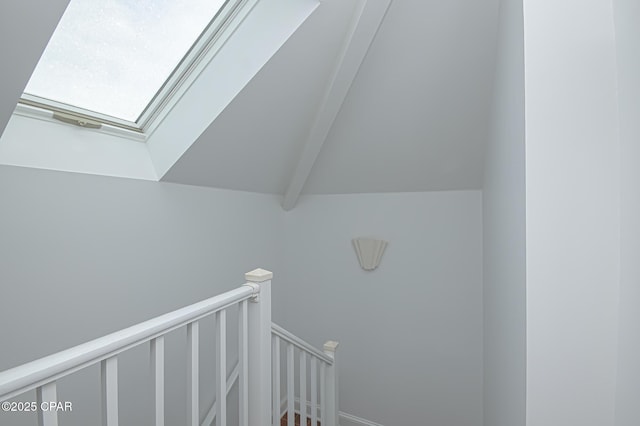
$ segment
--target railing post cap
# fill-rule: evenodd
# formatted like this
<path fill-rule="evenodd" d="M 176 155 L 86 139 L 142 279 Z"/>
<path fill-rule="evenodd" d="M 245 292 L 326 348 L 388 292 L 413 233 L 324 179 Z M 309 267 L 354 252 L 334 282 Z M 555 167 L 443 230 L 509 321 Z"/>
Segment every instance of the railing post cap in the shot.
<path fill-rule="evenodd" d="M 259 268 L 252 271 L 245 273 L 245 277 L 246 281 L 251 282 L 258 283 L 270 280 L 273 278 L 273 273 L 263 269 Z"/>
<path fill-rule="evenodd" d="M 324 344 L 323 348 L 326 354 L 326 352 L 336 353 L 335 352 L 339 344 L 339 342 L 335 341 L 328 341 Z"/>

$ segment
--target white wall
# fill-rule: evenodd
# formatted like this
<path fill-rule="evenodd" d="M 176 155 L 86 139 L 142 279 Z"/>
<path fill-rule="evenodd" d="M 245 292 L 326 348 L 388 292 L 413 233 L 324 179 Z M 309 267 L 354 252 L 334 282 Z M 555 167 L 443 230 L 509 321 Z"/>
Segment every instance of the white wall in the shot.
<path fill-rule="evenodd" d="M 635 426 L 640 424 L 640 362 L 640 265 L 637 258 L 640 251 L 640 170 L 637 163 L 640 156 L 640 71 L 640 2 L 633 0 L 614 0 L 619 88 L 620 135 L 622 163 L 621 174 L 621 268 L 619 354 L 616 414 L 616 426 Z"/>
<path fill-rule="evenodd" d="M 522 0 L 501 0 L 498 39 L 498 51 L 494 87 L 494 98 L 491 123 L 491 135 L 486 150 L 483 195 L 483 252 L 484 370 L 484 426 L 525 426 L 525 377 L 526 365 L 525 342 L 526 337 L 525 264 L 525 238 L 524 75 L 524 38 Z"/>
<path fill-rule="evenodd" d="M 150 157 L 148 147 L 145 143 L 105 133 L 101 130 L 85 129 L 50 119 L 39 119 L 13 114 L 0 137 L 0 165 L 7 165 L 82 173 L 157 181 L 158 177 Z"/>
<path fill-rule="evenodd" d="M 108 333 L 241 285 L 244 272 L 259 266 L 276 271 L 282 271 L 282 212 L 277 197 L 161 183 L 0 166 L 0 284 L 2 292 L 0 299 L 0 371 Z M 121 420 L 123 424 L 146 424 L 151 394 L 143 389 L 150 381 L 148 366 L 148 344 L 121 356 Z M 69 379 L 61 380 L 59 396 L 73 402 L 74 412 L 61 418 L 67 426 L 99 424 L 99 368 L 90 368 Z M 185 408 L 184 387 L 186 382 L 184 356 L 185 332 L 171 333 L 167 342 L 167 358 L 178 367 L 167 369 L 168 424 L 181 424 Z M 0 412 L 0 424 L 36 424 L 28 415 L 12 416 Z M 202 406 L 211 402 L 214 389 L 202 385 Z M 214 366 L 214 362 L 202 364 L 204 378 L 213 377 Z M 202 325 L 202 333 L 213 335 L 212 323 Z M 274 280 L 274 299 L 281 292 Z M 17 399 L 32 400 L 32 393 Z M 214 349 L 204 347 L 202 357 Z"/>
<path fill-rule="evenodd" d="M 527 426 L 600 426 L 613 424 L 616 380 L 618 303 L 620 252 L 620 154 L 618 132 L 616 65 L 612 2 L 608 0 L 524 0 L 526 120 L 526 182 L 527 378 Z"/>
<path fill-rule="evenodd" d="M 339 359 L 341 410 L 388 426 L 411 426 L 422 424 L 445 426 L 478 426 L 482 424 L 482 240 L 481 193 L 477 191 L 453 192 L 303 196 L 295 209 L 286 214 L 285 274 L 284 283 L 288 300 L 282 325 L 317 346 L 332 338 L 341 342 L 337 355 Z M 388 240 L 389 244 L 378 269 L 372 272 L 364 272 L 359 265 L 350 239 L 360 236 L 375 236 Z"/>

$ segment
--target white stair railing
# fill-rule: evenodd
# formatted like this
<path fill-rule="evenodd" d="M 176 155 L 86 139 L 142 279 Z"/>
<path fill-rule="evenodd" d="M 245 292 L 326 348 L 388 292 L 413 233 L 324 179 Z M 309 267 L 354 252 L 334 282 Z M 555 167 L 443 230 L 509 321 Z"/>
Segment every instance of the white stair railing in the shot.
<path fill-rule="evenodd" d="M 281 419 L 286 411 L 287 417 L 287 426 L 294 426 L 296 413 L 300 416 L 300 425 L 307 426 L 307 419 L 311 419 L 311 426 L 317 426 L 319 421 L 322 426 L 338 426 L 339 407 L 338 402 L 338 379 L 335 353 L 338 343 L 333 341 L 325 342 L 323 353 L 305 341 L 277 325 L 273 323 L 272 330 L 272 397 L 273 411 L 272 426 L 280 426 Z M 284 398 L 282 398 L 281 379 L 281 358 L 283 345 L 285 349 L 286 367 L 284 374 Z M 295 389 L 296 381 L 298 385 L 298 395 L 296 396 Z M 286 404 L 284 412 L 282 408 L 284 399 Z M 294 366 L 298 358 L 298 369 Z M 308 389 L 310 394 L 307 400 L 307 393 Z M 296 400 L 298 408 L 296 411 Z"/>
<path fill-rule="evenodd" d="M 234 384 L 238 382 L 239 407 L 238 418 L 240 426 L 279 426 L 282 415 L 280 385 L 280 365 L 281 343 L 286 344 L 286 410 L 288 417 L 288 426 L 294 425 L 296 411 L 300 414 L 302 426 L 310 419 L 313 426 L 338 426 L 338 382 L 335 353 L 338 343 L 331 341 L 326 343 L 322 352 L 298 337 L 271 322 L 271 272 L 257 269 L 244 275 L 247 282 L 241 287 L 108 335 L 0 373 L 0 403 L 35 389 L 37 397 L 38 426 L 58 426 L 57 410 L 41 409 L 57 402 L 57 380 L 90 366 L 100 364 L 102 388 L 102 426 L 118 426 L 119 419 L 118 398 L 118 354 L 150 341 L 151 370 L 153 375 L 153 424 L 157 426 L 165 426 L 165 335 L 182 327 L 187 328 L 187 415 L 183 424 L 189 426 L 209 426 L 215 421 L 216 426 L 227 426 L 227 395 Z M 199 402 L 199 325 L 201 320 L 212 315 L 216 318 L 216 399 L 201 422 Z M 233 306 L 238 306 L 238 362 L 231 372 L 226 371 L 227 337 L 226 311 Z M 298 357 L 298 411 L 296 407 L 295 385 L 296 381 L 295 357 L 297 351 Z"/>
<path fill-rule="evenodd" d="M 164 336 L 172 331 L 183 327 L 187 327 L 188 377 L 187 395 L 188 411 L 184 424 L 190 426 L 200 426 L 199 409 L 199 320 L 212 315 L 216 315 L 216 340 L 217 344 L 216 369 L 218 376 L 216 406 L 217 426 L 226 426 L 227 373 L 226 368 L 226 312 L 230 307 L 238 305 L 239 317 L 238 339 L 239 343 L 239 418 L 242 426 L 255 425 L 269 425 L 271 417 L 270 408 L 271 365 L 270 341 L 271 333 L 271 302 L 270 289 L 272 273 L 259 269 L 245 275 L 247 283 L 236 289 L 66 350 L 0 373 L 0 401 L 5 401 L 31 390 L 36 389 L 39 426 L 58 426 L 57 411 L 40 408 L 57 402 L 57 381 L 82 369 L 100 363 L 101 367 L 102 395 L 102 426 L 117 426 L 119 421 L 118 402 L 118 354 L 150 341 L 151 363 L 153 375 L 154 426 L 165 425 Z"/>

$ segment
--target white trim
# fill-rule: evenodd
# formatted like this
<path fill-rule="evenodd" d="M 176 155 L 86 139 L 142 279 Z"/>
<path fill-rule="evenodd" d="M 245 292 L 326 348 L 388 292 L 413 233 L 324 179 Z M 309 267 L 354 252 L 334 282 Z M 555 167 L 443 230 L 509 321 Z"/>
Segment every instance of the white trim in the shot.
<path fill-rule="evenodd" d="M 83 108 L 27 93 L 23 93 L 17 105 L 25 105 L 43 109 L 47 111 L 55 112 L 57 111 L 76 115 L 85 116 L 93 120 L 101 122 L 101 124 L 109 124 L 113 123 L 116 127 L 121 126 L 126 129 L 127 128 L 140 132 L 139 126 L 134 122 Z"/>
<path fill-rule="evenodd" d="M 305 351 L 312 356 L 329 365 L 333 365 L 333 359 L 328 355 L 315 348 L 315 347 L 292 333 L 286 330 L 280 326 L 272 322 L 272 333 L 278 336 L 287 342 L 292 344 L 301 350 Z"/>
<path fill-rule="evenodd" d="M 353 415 L 340 411 L 339 414 L 340 422 L 340 426 L 349 426 L 353 425 L 370 426 L 382 426 L 384 425 Z"/>
<path fill-rule="evenodd" d="M 151 135 L 163 121 L 210 63 L 260 0 L 237 0 L 235 5 L 230 6 L 230 10 L 226 11 L 223 17 L 215 17 L 219 22 L 210 26 L 207 32 L 195 42 L 190 51 L 179 66 L 172 74 L 142 113 L 137 122 L 146 135 Z"/>
<path fill-rule="evenodd" d="M 69 124 L 64 124 L 58 121 L 53 118 L 53 113 L 51 110 L 37 107 L 20 103 L 18 103 L 14 111 L 14 115 L 34 119 L 40 120 L 51 123 L 67 126 Z M 102 127 L 99 129 L 83 129 L 87 131 L 104 134 L 114 136 L 138 142 L 146 142 L 147 136 L 142 133 L 102 123 Z"/>
<path fill-rule="evenodd" d="M 341 411 L 339 411 L 340 426 L 384 426 L 384 425 Z M 286 395 L 281 398 L 280 405 L 281 409 L 280 420 L 287 411 L 287 400 Z M 295 413 L 300 414 L 300 399 L 295 397 Z M 309 400 L 305 403 L 310 411 L 311 404 Z M 317 410 L 318 414 L 318 419 L 320 419 L 320 411 L 319 406 Z"/>

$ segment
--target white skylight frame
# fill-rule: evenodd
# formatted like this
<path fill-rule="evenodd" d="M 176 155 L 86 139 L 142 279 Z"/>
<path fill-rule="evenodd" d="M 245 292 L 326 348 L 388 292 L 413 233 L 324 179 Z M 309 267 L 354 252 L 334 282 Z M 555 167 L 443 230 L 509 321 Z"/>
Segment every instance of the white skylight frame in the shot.
<path fill-rule="evenodd" d="M 227 0 L 224 5 L 189 50 L 139 117 L 138 123 L 141 129 L 151 132 L 170 110 L 172 106 L 188 88 L 193 81 L 209 62 L 216 51 L 220 48 L 246 15 L 258 0 Z"/>
<path fill-rule="evenodd" d="M 60 113 L 73 116 L 80 122 L 96 122 L 102 125 L 100 132 L 109 133 L 130 138 L 135 140 L 144 141 L 160 123 L 206 66 L 215 54 L 259 0 L 226 0 L 225 3 L 196 40 L 140 115 L 137 121 L 130 121 L 26 93 L 21 96 L 15 112 L 21 115 L 41 119 L 50 120 L 55 115 Z"/>

